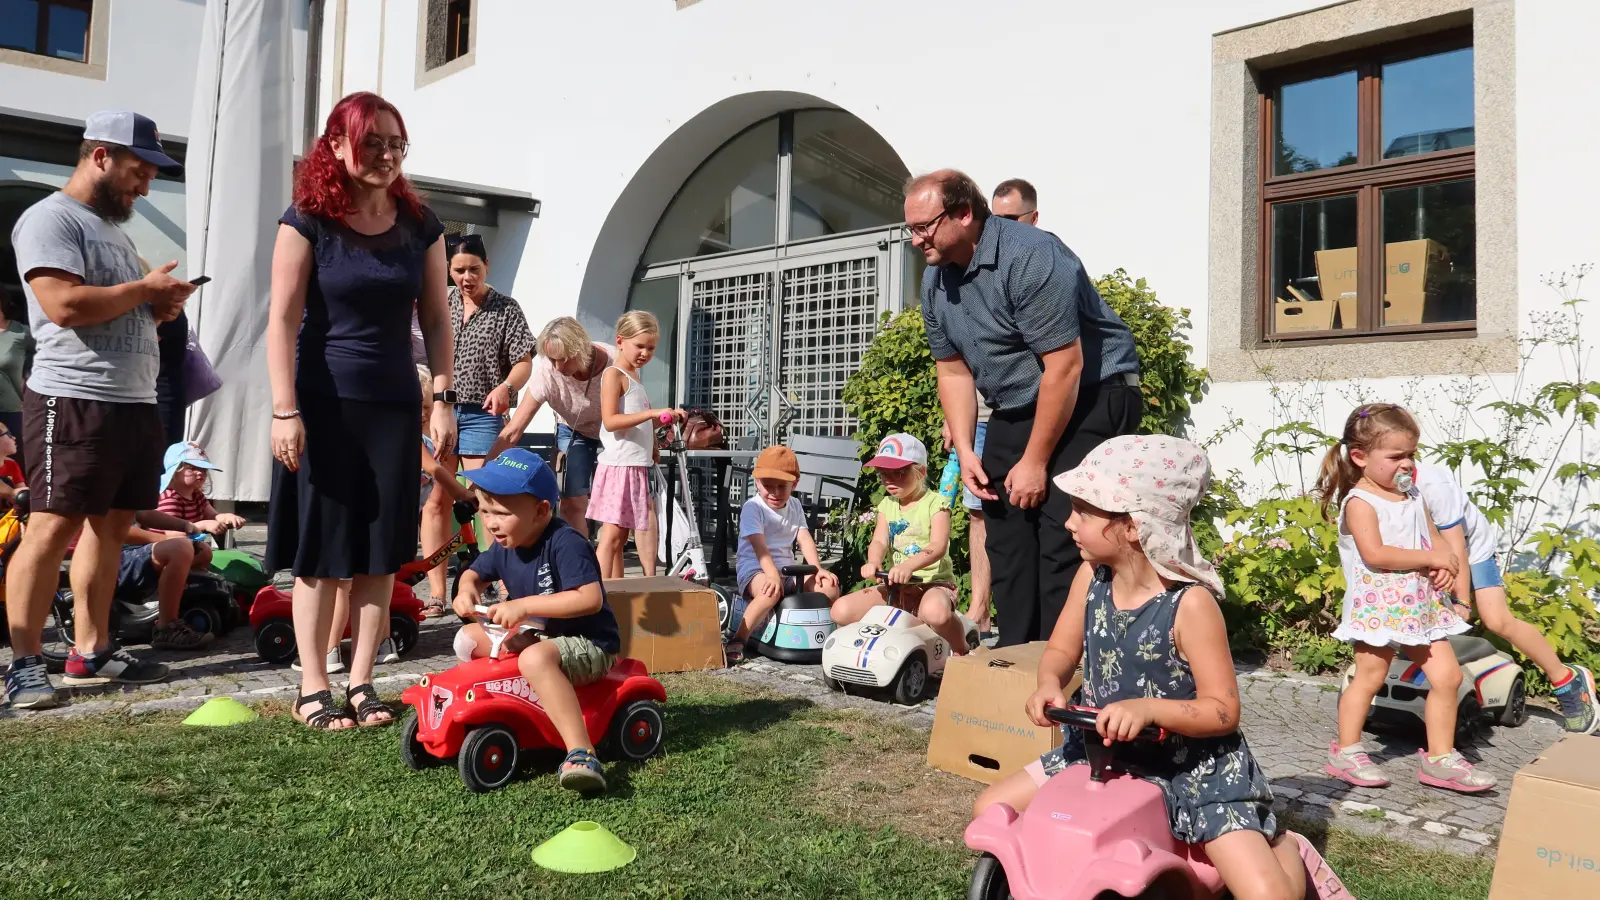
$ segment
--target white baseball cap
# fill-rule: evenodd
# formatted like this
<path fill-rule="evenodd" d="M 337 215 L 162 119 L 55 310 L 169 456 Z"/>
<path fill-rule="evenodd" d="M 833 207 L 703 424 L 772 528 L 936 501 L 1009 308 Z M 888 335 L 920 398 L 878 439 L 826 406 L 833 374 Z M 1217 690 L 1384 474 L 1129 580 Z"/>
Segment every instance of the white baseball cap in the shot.
<path fill-rule="evenodd" d="M 927 467 L 928 455 L 924 444 L 914 436 L 904 433 L 897 433 L 887 437 L 879 444 L 875 456 L 864 465 L 871 468 L 898 469 L 915 464 Z"/>

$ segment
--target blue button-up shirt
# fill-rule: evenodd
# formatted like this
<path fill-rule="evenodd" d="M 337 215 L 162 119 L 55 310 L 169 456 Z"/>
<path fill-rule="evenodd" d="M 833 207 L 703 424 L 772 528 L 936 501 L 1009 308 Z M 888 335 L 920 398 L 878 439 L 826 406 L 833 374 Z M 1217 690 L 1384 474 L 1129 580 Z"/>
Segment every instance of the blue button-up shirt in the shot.
<path fill-rule="evenodd" d="M 926 269 L 921 286 L 922 312 L 932 355 L 939 360 L 961 357 L 974 374 L 976 386 L 990 407 L 1005 411 L 1024 409 L 1036 401 L 1043 372 L 1042 355 L 1082 339 L 1083 366 L 1080 384 L 1088 390 L 1113 376 L 1139 372 L 1139 364 L 1131 331 L 1098 294 L 1078 257 L 1054 235 L 1025 224 L 990 215 L 986 221 L 972 259 L 965 268 L 949 264 Z"/>

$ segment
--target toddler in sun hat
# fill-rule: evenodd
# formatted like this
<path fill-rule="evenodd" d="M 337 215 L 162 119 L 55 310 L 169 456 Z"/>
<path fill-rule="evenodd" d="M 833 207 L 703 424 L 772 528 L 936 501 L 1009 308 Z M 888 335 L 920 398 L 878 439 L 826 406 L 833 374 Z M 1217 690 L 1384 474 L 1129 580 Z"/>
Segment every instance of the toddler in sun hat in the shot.
<path fill-rule="evenodd" d="M 220 467 L 213 463 L 199 444 L 191 441 L 181 441 L 168 446 L 164 456 L 164 468 L 157 507 L 158 511 L 198 525 L 200 531 L 218 534 L 225 530 L 242 527 L 246 522 L 242 517 L 229 513 L 218 513 L 203 492 L 211 471 L 221 471 Z"/>

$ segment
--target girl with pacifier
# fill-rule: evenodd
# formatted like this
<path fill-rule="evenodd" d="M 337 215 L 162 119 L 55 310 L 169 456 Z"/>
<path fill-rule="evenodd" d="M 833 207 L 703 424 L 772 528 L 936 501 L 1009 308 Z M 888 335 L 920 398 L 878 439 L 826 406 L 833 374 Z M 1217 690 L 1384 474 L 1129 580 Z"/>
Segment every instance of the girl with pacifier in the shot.
<path fill-rule="evenodd" d="M 1470 629 L 1442 593 L 1452 590 L 1463 562 L 1447 551 L 1413 481 L 1420 428 L 1409 412 L 1394 404 L 1366 404 L 1353 411 L 1346 420 L 1340 441 L 1326 454 L 1316 490 L 1326 514 L 1338 504 L 1339 550 L 1347 587 L 1339 626 L 1333 637 L 1355 644 L 1355 674 L 1338 701 L 1338 737 L 1330 746 L 1327 773 L 1361 787 L 1382 787 L 1390 783 L 1361 745 L 1361 731 L 1373 699 L 1384 682 L 1397 648 L 1420 666 L 1430 686 L 1424 713 L 1428 747 L 1420 753 L 1419 780 L 1424 784 L 1472 794 L 1494 788 L 1497 779 L 1469 764 L 1454 748 L 1458 692 L 1463 675 L 1447 637 Z"/>
<path fill-rule="evenodd" d="M 1240 900 L 1352 899 L 1306 838 L 1278 828 L 1268 782 L 1239 730 L 1240 704 L 1237 681 L 1219 601 L 1224 587 L 1214 567 L 1202 557 L 1188 522 L 1209 480 L 1209 460 L 1198 446 L 1176 438 L 1156 435 L 1115 437 L 1095 448 L 1078 467 L 1057 477 L 1054 484 L 1073 499 L 1067 526 L 1088 565 L 1080 567 L 1038 667 L 1038 690 L 1027 700 L 1027 714 L 1039 726 L 1052 727 L 1043 708 L 1069 706 L 1064 686 L 1083 662 L 1082 705 L 1098 709 L 1098 738 L 1114 750 L 1123 768 L 1162 788 L 1172 833 L 1178 841 L 1202 846 L 1231 893 Z M 1086 760 L 1084 732 L 1069 727 L 1064 744 L 979 795 L 974 814 L 1000 801 L 1022 812 L 1049 777 Z M 1167 732 L 1161 741 L 1133 741 L 1152 724 Z"/>

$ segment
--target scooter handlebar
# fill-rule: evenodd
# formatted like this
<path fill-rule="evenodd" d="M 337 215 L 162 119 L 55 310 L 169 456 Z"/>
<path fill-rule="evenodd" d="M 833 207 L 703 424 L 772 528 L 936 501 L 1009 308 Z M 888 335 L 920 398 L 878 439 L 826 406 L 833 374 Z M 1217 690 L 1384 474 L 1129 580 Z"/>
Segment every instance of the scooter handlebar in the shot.
<path fill-rule="evenodd" d="M 803 577 L 813 575 L 817 573 L 818 569 L 814 566 L 803 564 L 795 564 L 782 567 L 780 570 L 781 575 L 789 577 Z"/>
<path fill-rule="evenodd" d="M 1044 708 L 1045 717 L 1055 723 L 1093 732 L 1097 730 L 1097 721 L 1100 710 L 1088 707 L 1074 706 L 1064 708 L 1049 706 Z M 1168 736 L 1166 730 L 1156 726 L 1147 726 L 1137 736 L 1137 740 L 1153 741 L 1160 742 Z"/>

